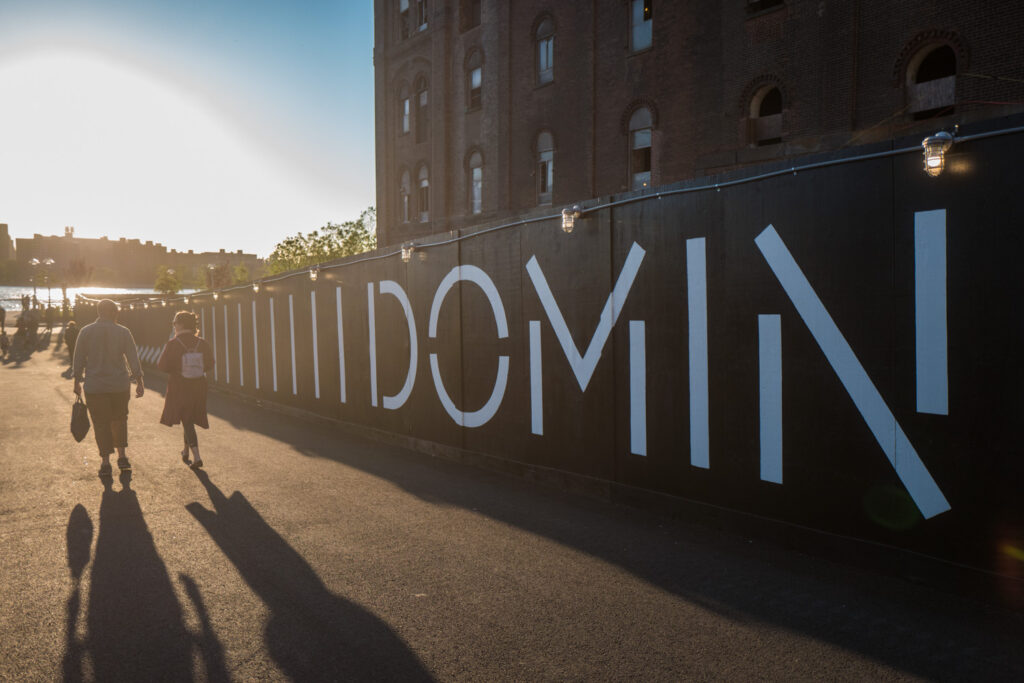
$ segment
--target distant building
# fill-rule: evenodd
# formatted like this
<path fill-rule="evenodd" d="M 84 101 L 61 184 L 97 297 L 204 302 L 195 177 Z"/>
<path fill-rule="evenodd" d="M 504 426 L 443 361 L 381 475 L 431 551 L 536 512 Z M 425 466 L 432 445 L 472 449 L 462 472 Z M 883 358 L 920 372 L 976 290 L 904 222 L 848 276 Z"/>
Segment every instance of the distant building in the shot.
<path fill-rule="evenodd" d="M 15 250 L 14 243 L 9 235 L 8 224 L 0 223 L 0 265 L 15 258 Z"/>
<path fill-rule="evenodd" d="M 229 252 L 222 249 L 217 252 L 180 252 L 151 241 L 142 242 L 137 239 L 110 240 L 105 237 L 95 239 L 74 237 L 73 228 L 66 228 L 64 236 L 45 236 L 37 234 L 30 238 L 17 238 L 17 262 L 24 267 L 33 258 L 43 261 L 48 258 L 54 260 L 51 282 L 73 280 L 75 268 L 91 270 L 94 281 L 99 277 L 112 278 L 111 286 L 152 286 L 156 278 L 157 268 L 162 265 L 177 269 L 184 276 L 198 276 L 209 265 L 227 264 L 233 268 L 243 264 L 251 273 L 255 273 L 261 262 L 255 254 L 246 254 L 241 251 Z"/>
<path fill-rule="evenodd" d="M 378 241 L 381 245 L 551 206 L 554 213 L 575 201 L 656 186 L 747 166 L 913 134 L 924 135 L 965 123 L 1024 111 L 1024 59 L 1020 59 L 1020 37 L 1024 30 L 1024 4 L 1008 0 L 956 3 L 951 0 L 910 0 L 894 3 L 799 0 L 724 0 L 717 2 L 682 2 L 663 0 L 594 0 L 586 3 L 534 0 L 374 0 Z"/>

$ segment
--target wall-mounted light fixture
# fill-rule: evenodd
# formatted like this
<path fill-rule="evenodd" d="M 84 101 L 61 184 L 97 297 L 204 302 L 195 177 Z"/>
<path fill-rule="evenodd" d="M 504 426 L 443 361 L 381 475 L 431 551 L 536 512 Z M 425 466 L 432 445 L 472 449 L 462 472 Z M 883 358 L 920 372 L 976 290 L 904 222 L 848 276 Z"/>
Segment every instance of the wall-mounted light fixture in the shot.
<path fill-rule="evenodd" d="M 254 294 L 258 294 L 258 293 L 260 289 L 260 283 L 258 282 L 253 282 L 252 287 Z"/>
<path fill-rule="evenodd" d="M 217 291 L 213 292 L 213 298 L 215 301 L 219 299 L 219 292 L 215 292 Z"/>
<path fill-rule="evenodd" d="M 320 271 L 319 265 L 315 265 L 309 269 L 309 276 L 310 280 L 314 282 L 317 281 Z"/>
<path fill-rule="evenodd" d="M 410 261 L 412 254 L 415 250 L 414 244 L 410 243 L 404 243 L 401 248 L 401 257 L 403 262 L 407 263 Z"/>
<path fill-rule="evenodd" d="M 945 155 L 954 142 L 954 137 L 949 132 L 941 131 L 931 136 L 927 137 L 922 141 L 922 145 L 924 160 L 924 169 L 929 176 L 935 177 L 941 174 L 945 166 Z"/>
<path fill-rule="evenodd" d="M 189 296 L 185 296 L 184 299 L 184 303 L 185 305 L 189 305 L 190 301 L 190 297 Z"/>
<path fill-rule="evenodd" d="M 575 226 L 575 222 L 581 215 L 580 205 L 574 205 L 572 208 L 562 209 L 562 228 L 564 232 L 571 233 Z"/>

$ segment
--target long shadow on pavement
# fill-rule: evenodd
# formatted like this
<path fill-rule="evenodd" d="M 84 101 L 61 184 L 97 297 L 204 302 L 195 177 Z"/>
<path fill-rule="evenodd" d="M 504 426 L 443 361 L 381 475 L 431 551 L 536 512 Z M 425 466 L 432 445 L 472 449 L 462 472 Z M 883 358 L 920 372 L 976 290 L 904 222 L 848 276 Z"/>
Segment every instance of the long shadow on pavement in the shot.
<path fill-rule="evenodd" d="M 73 508 L 66 530 L 67 556 L 72 582 L 72 591 L 66 606 L 65 649 L 63 661 L 63 678 L 65 682 L 79 681 L 83 680 L 82 663 L 84 648 L 77 638 L 77 629 L 81 598 L 80 584 L 83 572 L 90 558 L 92 540 L 94 531 L 92 522 L 84 506 L 79 504 Z"/>
<path fill-rule="evenodd" d="M 305 455 L 334 461 L 389 481 L 423 500 L 468 509 L 620 566 L 636 576 L 714 612 L 733 618 L 760 621 L 839 645 L 908 672 L 936 679 L 1024 679 L 1024 654 L 1017 645 L 1024 640 L 1024 617 L 992 606 L 804 556 L 769 543 L 753 543 L 733 533 L 721 533 L 703 526 L 674 522 L 656 514 L 548 491 L 531 483 L 364 439 L 335 428 L 265 410 L 227 395 L 211 392 L 207 410 L 235 427 L 267 436 Z M 162 392 L 165 380 L 155 377 L 148 385 Z"/>
<path fill-rule="evenodd" d="M 203 526 L 252 589 L 264 601 L 271 613 L 265 635 L 267 647 L 275 662 L 293 681 L 340 680 L 432 680 L 418 658 L 386 624 L 364 609 L 331 593 L 304 559 L 263 518 L 242 494 L 236 491 L 227 498 L 203 470 L 195 473 L 207 491 L 213 511 L 198 503 L 190 503 L 186 507 Z"/>
<path fill-rule="evenodd" d="M 110 478 L 105 478 L 99 514 L 99 525 L 89 593 L 87 646 L 91 653 L 95 679 L 99 681 L 192 680 L 192 639 L 183 622 L 183 615 L 165 565 L 158 553 L 134 492 L 130 487 L 130 476 L 121 475 L 122 490 L 114 490 Z"/>

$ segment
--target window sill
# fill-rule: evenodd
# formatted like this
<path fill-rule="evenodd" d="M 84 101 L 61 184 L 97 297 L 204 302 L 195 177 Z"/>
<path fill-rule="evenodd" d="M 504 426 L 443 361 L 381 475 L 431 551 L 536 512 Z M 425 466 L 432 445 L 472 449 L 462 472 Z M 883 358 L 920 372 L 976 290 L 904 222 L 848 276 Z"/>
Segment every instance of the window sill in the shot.
<path fill-rule="evenodd" d="M 747 21 L 761 18 L 783 10 L 787 7 L 786 3 L 781 3 L 777 5 L 759 10 L 755 12 L 748 13 L 745 19 Z"/>
<path fill-rule="evenodd" d="M 547 87 L 552 86 L 555 82 L 553 78 L 551 80 L 540 83 L 535 83 L 534 90 L 540 90 Z"/>
<path fill-rule="evenodd" d="M 627 59 L 643 55 L 652 52 L 654 48 L 653 43 L 652 45 L 638 50 L 633 50 L 627 46 Z"/>
<path fill-rule="evenodd" d="M 482 110 L 482 106 L 476 106 L 472 107 L 467 107 L 464 111 L 465 114 L 468 114 L 480 112 Z"/>

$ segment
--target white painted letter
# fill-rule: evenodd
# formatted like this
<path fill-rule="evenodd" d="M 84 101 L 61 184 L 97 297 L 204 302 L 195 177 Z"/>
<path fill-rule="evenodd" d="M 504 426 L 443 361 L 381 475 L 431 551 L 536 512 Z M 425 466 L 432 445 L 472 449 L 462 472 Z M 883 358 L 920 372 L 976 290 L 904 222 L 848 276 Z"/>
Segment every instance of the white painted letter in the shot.
<path fill-rule="evenodd" d="M 508 337 L 508 326 L 504 308 L 499 294 L 493 282 L 481 268 L 470 266 L 455 266 L 444 278 L 436 291 L 431 310 L 429 324 L 429 337 L 432 339 L 436 337 L 440 308 L 449 290 L 458 282 L 462 280 L 473 282 L 483 290 L 491 306 L 497 326 L 498 336 L 502 340 Z M 506 390 L 509 367 L 509 356 L 499 355 L 498 374 L 490 397 L 483 407 L 474 412 L 464 412 L 456 407 L 443 385 L 436 353 L 430 353 L 431 372 L 437 394 L 448 415 L 460 426 L 474 428 L 484 425 L 495 415 L 501 404 Z"/>

